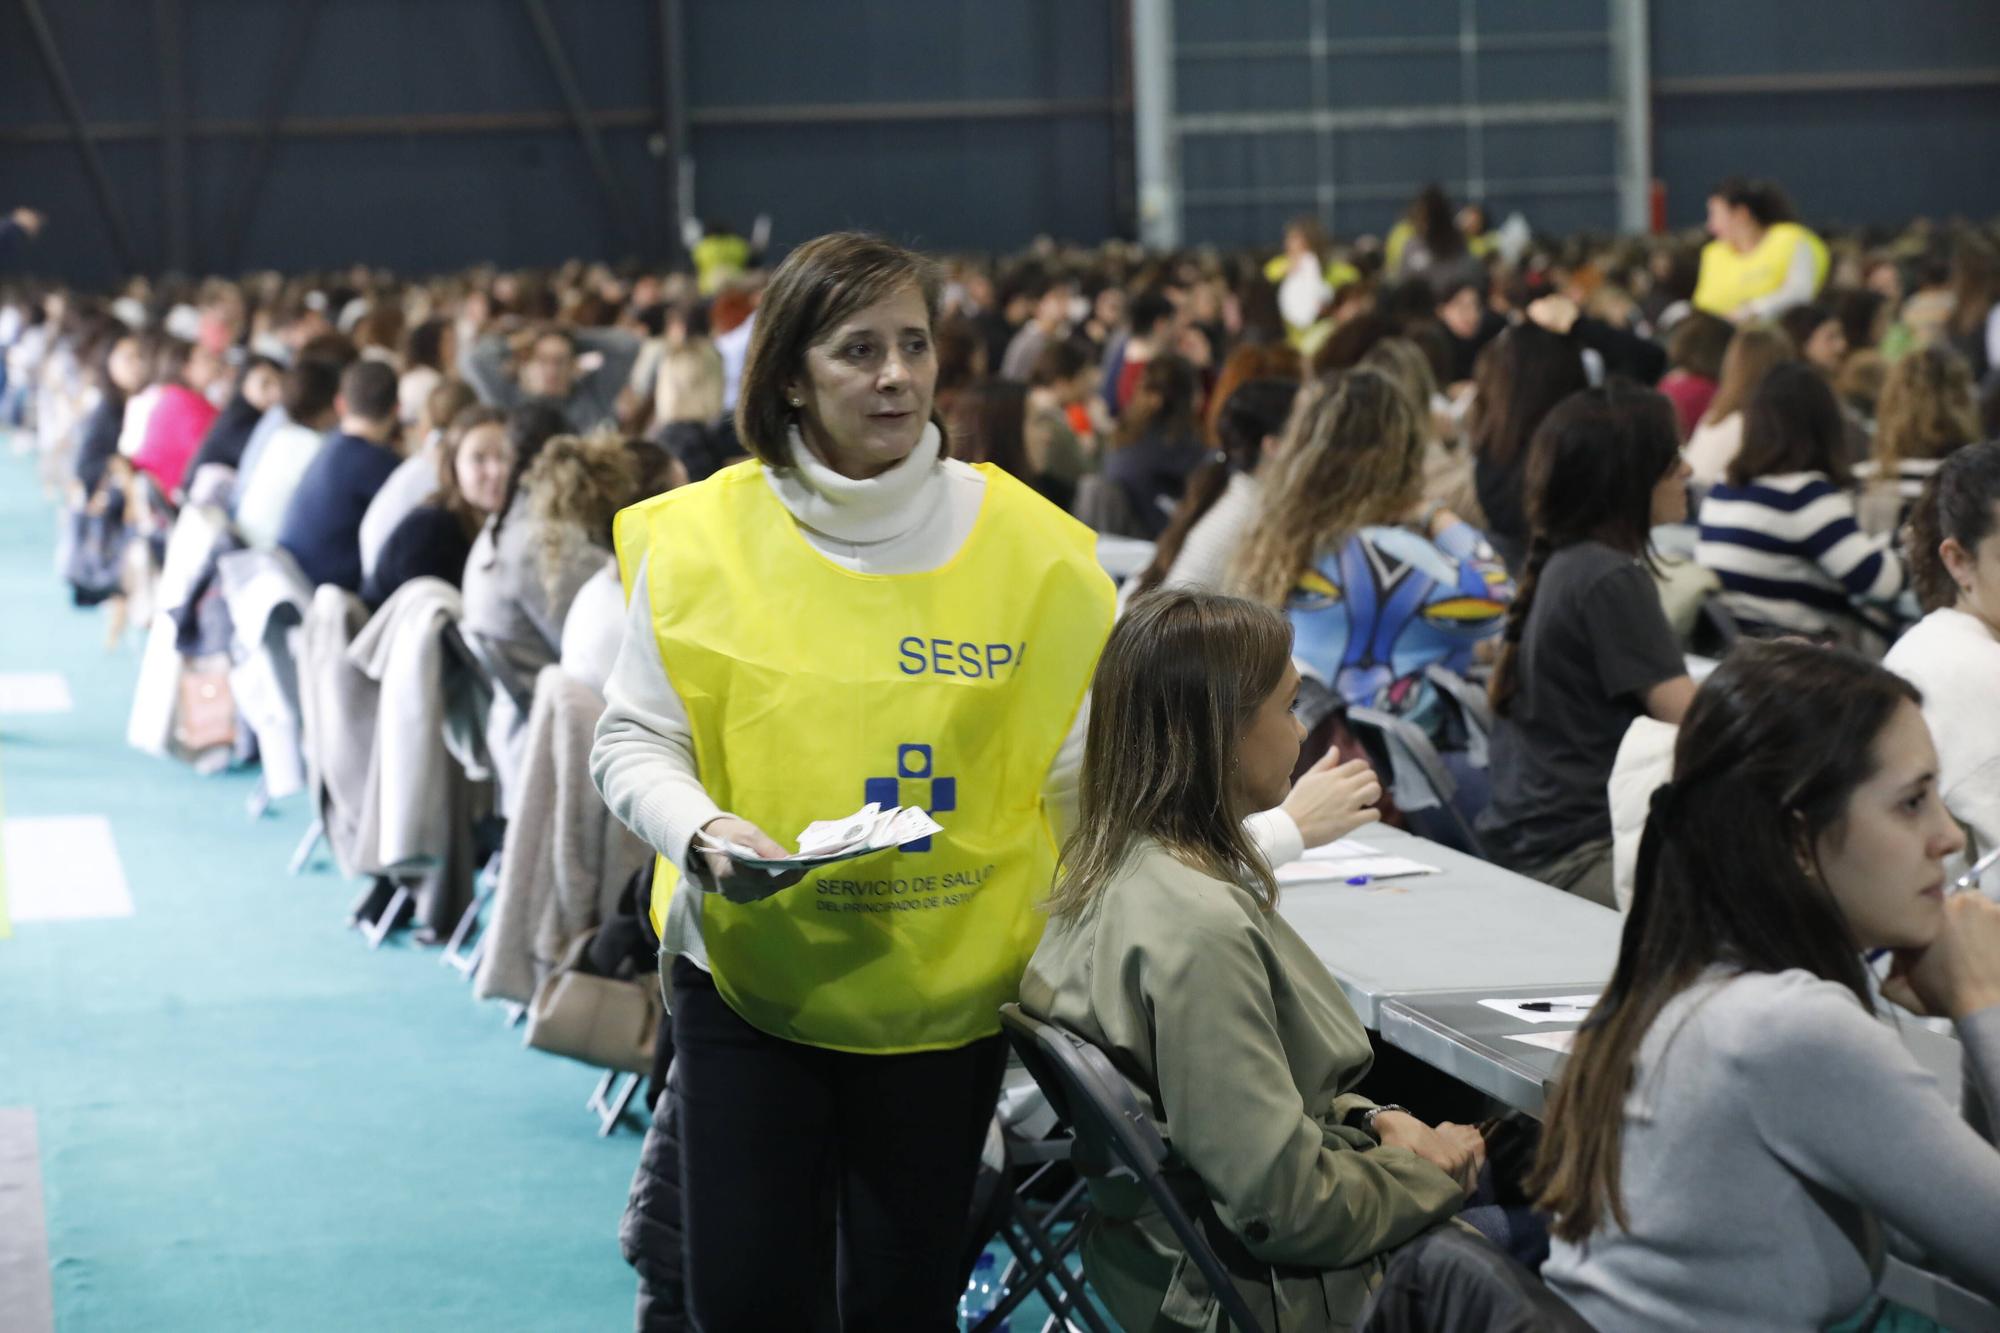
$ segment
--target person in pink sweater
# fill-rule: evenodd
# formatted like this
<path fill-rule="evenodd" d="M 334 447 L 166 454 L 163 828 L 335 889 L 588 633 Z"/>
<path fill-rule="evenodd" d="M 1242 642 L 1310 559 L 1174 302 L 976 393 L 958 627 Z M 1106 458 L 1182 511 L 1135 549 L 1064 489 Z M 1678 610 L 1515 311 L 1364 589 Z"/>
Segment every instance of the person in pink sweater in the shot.
<path fill-rule="evenodd" d="M 156 362 L 157 381 L 161 386 L 157 404 L 148 421 L 144 440 L 132 460 L 135 467 L 151 475 L 166 496 L 178 499 L 189 463 L 219 412 L 207 396 L 208 389 L 226 373 L 222 360 L 209 350 L 174 339 L 165 343 Z"/>

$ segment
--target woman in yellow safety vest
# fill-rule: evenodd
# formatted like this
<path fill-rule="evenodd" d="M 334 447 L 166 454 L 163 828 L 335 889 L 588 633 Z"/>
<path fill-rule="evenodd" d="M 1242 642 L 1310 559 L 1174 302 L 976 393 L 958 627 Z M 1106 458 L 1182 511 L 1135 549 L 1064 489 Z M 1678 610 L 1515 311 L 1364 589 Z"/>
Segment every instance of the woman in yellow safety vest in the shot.
<path fill-rule="evenodd" d="M 998 468 L 949 460 L 933 407 L 939 278 L 926 260 L 874 237 L 838 233 L 802 245 L 775 272 L 762 301 L 737 408 L 738 433 L 752 459 L 620 515 L 615 536 L 630 609 L 590 764 L 610 810 L 659 852 L 653 900 L 671 987 L 675 1083 L 663 1105 L 678 1114 L 688 1302 L 693 1325 L 712 1332 L 827 1327 L 939 1330 L 953 1327 L 972 1191 L 1005 1060 L 997 1021 L 1041 935 L 1060 831 L 1074 812 L 1087 687 L 1114 612 L 1091 532 Z M 771 858 L 810 821 L 844 816 L 867 801 L 925 807 L 943 829 L 925 841 L 774 879 L 715 848 L 724 840 Z M 1248 829 L 1275 865 L 1344 828 L 1339 783 L 1318 771 Z"/>
<path fill-rule="evenodd" d="M 1770 317 L 1812 300 L 1826 277 L 1830 257 L 1822 239 L 1795 221 L 1790 201 L 1776 184 L 1731 177 L 1718 184 L 1707 200 L 1707 230 L 1714 238 L 1703 249 L 1693 304 L 1698 309 L 1739 322 Z"/>

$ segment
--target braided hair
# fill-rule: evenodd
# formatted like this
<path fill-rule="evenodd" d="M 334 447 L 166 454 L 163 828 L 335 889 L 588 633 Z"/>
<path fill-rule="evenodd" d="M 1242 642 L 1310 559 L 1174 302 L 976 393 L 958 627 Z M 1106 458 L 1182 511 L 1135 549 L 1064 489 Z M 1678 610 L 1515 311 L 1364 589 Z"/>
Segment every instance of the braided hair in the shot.
<path fill-rule="evenodd" d="M 1531 534 L 1525 563 L 1504 628 L 1501 649 L 1488 692 L 1497 715 L 1506 716 L 1519 689 L 1519 652 L 1542 573 L 1557 551 L 1586 540 L 1595 540 L 1619 550 L 1649 558 L 1653 490 L 1679 461 L 1678 427 L 1671 403 L 1659 393 L 1617 380 L 1569 395 L 1549 413 L 1530 440 L 1524 489 Z"/>

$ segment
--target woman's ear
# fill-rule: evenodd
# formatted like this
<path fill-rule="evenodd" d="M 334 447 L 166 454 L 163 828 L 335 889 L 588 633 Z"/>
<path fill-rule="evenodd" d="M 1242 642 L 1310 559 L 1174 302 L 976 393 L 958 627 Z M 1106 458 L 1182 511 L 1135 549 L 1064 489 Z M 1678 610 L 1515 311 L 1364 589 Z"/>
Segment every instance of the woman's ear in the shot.
<path fill-rule="evenodd" d="M 1975 576 L 1976 558 L 1956 538 L 1947 537 L 1939 545 L 1939 555 L 1949 575 L 1961 591 L 1970 591 L 1970 584 Z"/>

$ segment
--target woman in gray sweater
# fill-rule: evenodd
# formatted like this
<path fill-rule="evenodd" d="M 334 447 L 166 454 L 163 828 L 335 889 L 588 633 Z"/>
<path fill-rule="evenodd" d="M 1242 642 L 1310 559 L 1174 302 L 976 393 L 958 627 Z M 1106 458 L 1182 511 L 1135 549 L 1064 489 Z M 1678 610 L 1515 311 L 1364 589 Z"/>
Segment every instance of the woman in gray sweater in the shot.
<path fill-rule="evenodd" d="M 2000 1096 L 2000 906 L 1978 893 L 1948 894 L 1941 863 L 1964 843 L 1938 792 L 1936 754 L 1912 685 L 1856 655 L 1792 642 L 1744 643 L 1702 686 L 1680 729 L 1673 780 L 1656 795 L 1641 846 L 1635 894 L 1615 975 L 1581 1032 L 1548 1118 L 1536 1180 L 1556 1241 L 1542 1276 L 1598 1329 L 1820 1329 L 1862 1308 L 1880 1276 L 1887 1232 L 1909 1240 L 1928 1261 L 1987 1293 L 2000 1291 L 2000 1153 L 1971 1129 L 1875 1012 L 1862 950 L 1895 952 L 1882 994 L 1914 1012 L 1950 1016 L 1964 1044 L 1967 1083 L 1993 1105 Z"/>

